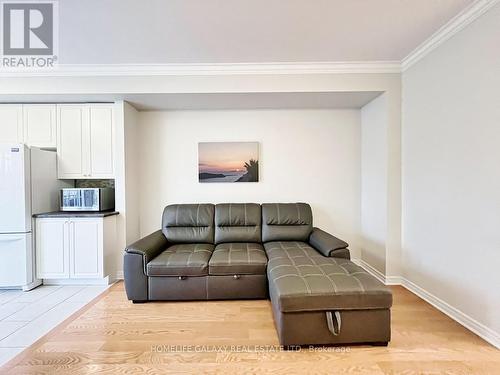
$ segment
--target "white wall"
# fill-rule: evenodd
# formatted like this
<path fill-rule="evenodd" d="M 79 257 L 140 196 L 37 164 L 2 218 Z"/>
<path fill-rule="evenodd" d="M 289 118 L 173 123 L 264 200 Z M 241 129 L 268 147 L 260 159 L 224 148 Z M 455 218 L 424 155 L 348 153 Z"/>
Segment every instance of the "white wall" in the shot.
<path fill-rule="evenodd" d="M 126 244 L 130 244 L 138 240 L 140 235 L 139 212 L 139 201 L 140 181 L 138 178 L 140 165 L 139 160 L 140 155 L 139 140 L 139 133 L 138 114 L 137 110 L 128 103 L 124 103 L 124 117 L 125 171 L 125 184 L 126 206 Z"/>
<path fill-rule="evenodd" d="M 360 114 L 358 110 L 258 110 L 234 111 L 187 111 L 141 112 L 139 116 L 141 139 L 141 193 L 140 197 L 141 217 L 141 234 L 145 235 L 159 228 L 162 211 L 165 205 L 171 203 L 204 202 L 284 202 L 304 201 L 312 205 L 315 224 L 344 238 L 351 243 L 354 258 L 358 255 L 360 219 Z M 202 184 L 198 182 L 197 149 L 199 141 L 260 141 L 260 183 L 217 184 Z"/>
<path fill-rule="evenodd" d="M 500 4 L 496 6 L 403 73 L 403 252 L 404 276 L 411 281 L 475 321 L 476 329 L 500 346 L 500 85 Z"/>
<path fill-rule="evenodd" d="M 387 106 L 385 93 L 376 98 L 362 108 L 361 113 L 361 230 L 361 259 L 380 272 L 385 276 L 386 270 L 387 219 L 387 189 L 388 185 L 387 174 L 388 149 L 387 130 Z"/>
<path fill-rule="evenodd" d="M 125 163 L 125 103 L 122 101 L 117 101 L 114 107 L 114 119 L 115 125 L 114 132 L 115 144 L 114 142 L 115 151 L 114 155 L 115 183 L 115 208 L 120 214 L 116 216 L 116 247 L 114 256 L 115 262 L 112 266 L 114 275 L 119 278 L 123 276 L 123 250 L 126 244 L 126 234 L 127 230 L 126 225 L 127 216 L 126 207 L 126 202 Z"/>

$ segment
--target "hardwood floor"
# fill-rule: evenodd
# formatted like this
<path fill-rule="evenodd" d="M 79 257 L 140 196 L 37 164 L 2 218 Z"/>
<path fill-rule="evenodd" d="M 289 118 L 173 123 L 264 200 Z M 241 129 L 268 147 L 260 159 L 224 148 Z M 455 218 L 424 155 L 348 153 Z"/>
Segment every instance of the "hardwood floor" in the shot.
<path fill-rule="evenodd" d="M 118 283 L 93 302 L 74 315 L 0 369 L 0 374 L 84 374 L 93 373 L 116 374 L 268 374 L 343 374 L 500 374 L 500 351 L 490 345 L 402 287 L 393 287 L 394 301 L 392 312 L 392 340 L 388 347 L 355 346 L 343 348 L 335 347 L 319 347 L 311 351 L 305 347 L 299 352 L 283 352 L 279 350 L 269 301 L 217 301 L 132 304 L 126 300 L 123 283 Z"/>

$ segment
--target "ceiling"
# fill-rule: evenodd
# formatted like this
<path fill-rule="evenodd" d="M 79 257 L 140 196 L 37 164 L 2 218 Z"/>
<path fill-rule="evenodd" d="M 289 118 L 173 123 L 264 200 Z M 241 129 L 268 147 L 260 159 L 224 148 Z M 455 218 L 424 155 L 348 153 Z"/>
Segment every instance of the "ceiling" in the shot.
<path fill-rule="evenodd" d="M 45 103 L 50 102 L 54 103 L 75 102 L 113 102 L 119 100 L 126 100 L 139 110 L 206 110 L 231 109 L 333 109 L 360 108 L 382 93 L 373 90 L 365 92 L 308 92 L 294 93 L 290 92 L 260 93 L 210 93 L 162 94 L 134 94 L 112 95 L 108 94 L 92 95 L 10 95 L 6 98 L 0 97 L 0 102 L 19 103 Z"/>
<path fill-rule="evenodd" d="M 236 93 L 228 94 L 224 93 L 200 94 L 183 94 L 143 95 L 130 95 L 127 99 L 133 106 L 139 110 L 154 110 L 161 109 L 165 110 L 204 109 L 273 109 L 277 108 L 290 109 L 301 109 L 305 108 L 312 109 L 353 108 L 361 108 L 381 93 L 379 92 L 373 92 L 328 92 L 280 93 Z"/>
<path fill-rule="evenodd" d="M 59 64 L 158 64 L 300 62 L 400 61 L 421 43 L 470 4 L 474 0 L 210 0 L 147 0 L 65 0 L 59 2 Z"/>

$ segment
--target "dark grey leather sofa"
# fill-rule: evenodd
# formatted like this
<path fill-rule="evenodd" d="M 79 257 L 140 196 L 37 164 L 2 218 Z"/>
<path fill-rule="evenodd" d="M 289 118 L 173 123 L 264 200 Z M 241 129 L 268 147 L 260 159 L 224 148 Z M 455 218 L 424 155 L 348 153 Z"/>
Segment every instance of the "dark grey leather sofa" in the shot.
<path fill-rule="evenodd" d="M 248 204 L 187 204 L 166 206 L 163 214 L 162 229 L 125 248 L 124 265 L 125 286 L 128 299 L 137 302 L 173 300 L 235 299 L 270 298 L 281 345 L 368 343 L 387 343 L 390 339 L 390 308 L 392 304 L 392 295 L 389 289 L 351 261 L 347 243 L 313 226 L 311 207 L 306 203 Z"/>

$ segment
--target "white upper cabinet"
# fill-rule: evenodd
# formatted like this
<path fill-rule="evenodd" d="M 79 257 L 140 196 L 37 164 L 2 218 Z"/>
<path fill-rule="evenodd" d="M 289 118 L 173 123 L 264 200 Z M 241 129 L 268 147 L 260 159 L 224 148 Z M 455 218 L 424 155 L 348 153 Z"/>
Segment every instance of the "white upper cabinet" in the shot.
<path fill-rule="evenodd" d="M 0 142 L 11 143 L 23 143 L 23 106 L 20 104 L 2 104 L 0 107 Z"/>
<path fill-rule="evenodd" d="M 0 104 L 0 142 L 19 143 L 24 143 L 30 146 L 52 148 L 56 147 L 56 104 Z"/>
<path fill-rule="evenodd" d="M 57 112 L 57 142 L 58 164 L 58 176 L 62 179 L 93 178 L 114 178 L 114 131 L 113 106 L 97 104 L 87 105 L 78 105 L 58 105 Z"/>
<path fill-rule="evenodd" d="M 90 165 L 92 177 L 99 178 L 108 178 L 113 176 L 114 170 L 113 154 L 114 150 L 114 145 L 113 108 L 110 106 L 100 106 L 98 107 L 90 107 Z"/>
<path fill-rule="evenodd" d="M 58 166 L 58 177 L 64 179 L 72 179 L 86 177 L 90 173 L 87 164 L 84 159 L 85 150 L 88 146 L 86 140 L 89 130 L 88 107 L 77 105 L 60 105 L 57 109 L 57 144 Z"/>
<path fill-rule="evenodd" d="M 114 178 L 114 108 L 113 104 L 0 104 L 0 143 L 24 143 L 30 146 L 48 148 L 57 148 L 58 160 L 58 178 L 63 179 L 94 178 L 99 179 Z"/>
<path fill-rule="evenodd" d="M 52 148 L 56 147 L 56 104 L 31 104 L 29 105 L 23 105 L 23 142 L 29 146 Z"/>

